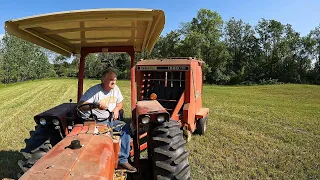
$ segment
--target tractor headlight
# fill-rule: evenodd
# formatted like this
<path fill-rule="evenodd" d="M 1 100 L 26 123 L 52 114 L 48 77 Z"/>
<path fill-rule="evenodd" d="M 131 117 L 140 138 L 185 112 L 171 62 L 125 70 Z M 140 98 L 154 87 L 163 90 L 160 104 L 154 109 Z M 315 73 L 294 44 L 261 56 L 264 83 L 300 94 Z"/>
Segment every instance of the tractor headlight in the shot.
<path fill-rule="evenodd" d="M 40 124 L 42 125 L 46 125 L 46 120 L 44 118 L 40 118 Z"/>
<path fill-rule="evenodd" d="M 165 116 L 161 115 L 160 114 L 157 118 L 157 120 L 159 123 L 163 123 L 165 120 Z"/>
<path fill-rule="evenodd" d="M 150 116 L 146 116 L 142 118 L 141 121 L 143 124 L 146 124 L 150 122 Z"/>
<path fill-rule="evenodd" d="M 54 125 L 58 126 L 60 123 L 58 119 L 53 119 L 52 122 Z"/>

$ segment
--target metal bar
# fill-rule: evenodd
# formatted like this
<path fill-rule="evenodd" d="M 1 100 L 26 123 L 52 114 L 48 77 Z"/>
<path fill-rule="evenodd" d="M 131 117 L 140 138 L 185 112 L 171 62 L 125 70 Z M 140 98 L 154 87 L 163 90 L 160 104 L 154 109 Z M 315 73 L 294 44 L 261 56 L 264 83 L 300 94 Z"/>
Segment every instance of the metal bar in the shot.
<path fill-rule="evenodd" d="M 136 127 L 136 132 L 134 138 L 133 136 L 134 152 L 134 164 L 137 169 L 138 173 L 140 170 L 140 151 L 139 132 L 139 124 L 136 119 L 136 99 L 137 93 L 136 95 L 135 80 L 135 65 L 134 58 L 135 54 L 134 49 L 131 49 L 131 51 L 128 51 L 129 56 L 130 54 L 131 60 L 131 70 L 130 74 L 131 90 L 131 102 L 132 120 L 130 121 L 134 122 L 134 123 Z"/>
<path fill-rule="evenodd" d="M 128 40 L 137 39 L 142 39 L 144 38 L 132 37 L 100 37 L 98 38 L 85 38 L 73 39 L 69 39 L 65 38 L 66 43 L 67 42 L 80 41 L 89 40 L 87 41 L 92 40 L 112 40 L 117 39 L 115 40 L 120 40 L 125 39 L 123 40 L 130 39 Z M 83 31 L 82 31 L 83 33 L 85 32 Z"/>
<path fill-rule="evenodd" d="M 146 46 L 146 43 L 149 36 L 151 26 L 153 22 L 153 20 L 149 21 L 147 26 L 145 35 L 142 47 L 142 50 L 143 52 Z"/>
<path fill-rule="evenodd" d="M 184 103 L 184 99 L 185 95 L 184 97 L 184 92 L 183 92 L 174 110 L 172 114 L 171 118 L 178 121 L 179 119 L 179 118 L 178 114 L 180 110 Z"/>
<path fill-rule="evenodd" d="M 144 133 L 140 135 L 139 134 L 139 139 L 141 139 L 147 136 L 147 132 Z"/>
<path fill-rule="evenodd" d="M 146 142 L 140 145 L 140 151 L 141 151 L 147 148 L 147 142 Z"/>
<path fill-rule="evenodd" d="M 134 57 L 134 50 L 132 46 L 102 46 L 100 47 L 84 47 L 83 46 L 82 51 L 88 52 L 86 53 L 90 53 L 107 52 L 105 53 L 110 52 L 125 52 L 129 54 L 131 56 L 132 53 Z"/>
<path fill-rule="evenodd" d="M 131 109 L 132 111 L 135 110 L 136 106 L 136 99 L 137 93 L 136 95 L 135 80 L 135 68 L 134 55 L 134 51 L 132 48 L 132 51 L 128 53 L 131 57 L 131 73 L 130 71 L 131 75 Z M 135 114 L 132 114 L 132 117 L 134 121 L 135 119 Z"/>
<path fill-rule="evenodd" d="M 55 45 L 59 45 L 57 47 L 69 52 L 72 52 L 72 48 L 68 46 L 53 39 L 47 36 L 43 35 L 36 31 L 35 30 L 27 29 L 28 30 L 23 30 L 30 33 L 46 41 L 51 44 L 57 46 Z"/>
<path fill-rule="evenodd" d="M 89 54 L 86 52 L 81 52 L 80 61 L 79 68 L 78 83 L 78 93 L 77 102 L 79 102 L 81 98 L 83 91 L 83 83 L 84 73 L 85 57 Z"/>
<path fill-rule="evenodd" d="M 80 32 L 81 44 L 83 44 L 85 43 L 85 31 L 82 31 Z M 81 21 L 80 24 L 80 29 L 82 29 L 86 26 L 85 25 L 84 21 Z"/>
<path fill-rule="evenodd" d="M 20 22 L 19 27 L 20 28 L 24 29 L 28 28 L 32 28 L 41 26 L 46 25 L 58 23 L 68 23 L 72 22 L 89 21 L 106 21 L 127 20 L 136 20 L 147 21 L 151 21 L 153 18 L 148 15 L 142 14 L 136 15 L 138 16 L 126 15 L 119 16 L 116 14 L 109 14 L 101 13 L 103 14 L 99 14 L 95 15 L 95 14 L 85 16 L 73 16 L 75 15 L 65 16 L 65 15 L 60 18 L 58 16 L 50 18 L 50 20 L 48 17 L 33 19 L 35 20 L 30 19 L 23 21 Z"/>
<path fill-rule="evenodd" d="M 118 31 L 123 30 L 133 30 L 146 28 L 146 26 L 137 26 L 133 27 L 129 26 L 116 26 L 118 27 L 110 26 L 104 26 L 100 27 L 95 27 L 77 28 L 64 29 L 52 30 L 42 33 L 46 35 L 54 34 L 58 34 L 71 32 L 84 31 L 99 31 L 114 30 Z"/>
<path fill-rule="evenodd" d="M 156 21 L 153 27 L 152 26 L 153 30 L 152 28 L 151 33 L 148 34 L 153 34 L 153 33 L 155 30 L 155 28 L 158 22 L 160 21 L 161 17 L 162 16 L 159 16 Z M 147 47 L 149 45 L 150 39 L 152 37 L 149 37 L 146 43 L 145 47 Z M 150 22 L 152 20 L 151 18 Z M 143 50 L 142 49 L 142 51 L 143 51 Z"/>
<path fill-rule="evenodd" d="M 173 100 L 161 99 L 156 99 L 157 101 L 161 101 L 174 102 L 179 102 L 177 100 Z M 144 100 L 152 100 L 149 98 L 144 98 Z"/>
<path fill-rule="evenodd" d="M 147 80 L 151 80 L 162 81 L 166 81 L 166 79 L 150 79 L 146 78 L 144 79 L 143 80 L 143 81 Z M 169 81 L 176 81 L 181 82 L 179 81 L 184 81 L 186 80 L 172 79 Z"/>

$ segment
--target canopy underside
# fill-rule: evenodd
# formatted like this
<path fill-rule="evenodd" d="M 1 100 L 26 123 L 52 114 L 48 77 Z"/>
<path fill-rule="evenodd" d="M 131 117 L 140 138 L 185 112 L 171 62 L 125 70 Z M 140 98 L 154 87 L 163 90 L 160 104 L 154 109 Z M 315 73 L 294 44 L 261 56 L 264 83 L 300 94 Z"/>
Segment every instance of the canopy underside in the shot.
<path fill-rule="evenodd" d="M 5 26 L 7 32 L 18 37 L 63 55 L 68 56 L 81 52 L 81 48 L 86 47 L 103 47 L 126 46 L 132 46 L 136 52 L 140 52 L 145 49 L 151 51 L 165 24 L 165 18 L 163 10 L 143 9 L 95 9 L 93 10 L 85 10 L 61 12 L 28 17 L 14 20 L 6 21 Z"/>

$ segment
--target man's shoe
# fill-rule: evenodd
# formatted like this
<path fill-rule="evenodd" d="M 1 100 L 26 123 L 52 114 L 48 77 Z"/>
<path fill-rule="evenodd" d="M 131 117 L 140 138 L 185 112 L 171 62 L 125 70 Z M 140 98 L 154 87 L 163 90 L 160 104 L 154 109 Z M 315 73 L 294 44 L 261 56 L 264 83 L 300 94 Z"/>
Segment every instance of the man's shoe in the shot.
<path fill-rule="evenodd" d="M 128 172 L 133 173 L 137 172 L 137 169 L 130 164 L 131 163 L 125 162 L 127 163 L 119 163 L 118 165 L 118 169 L 125 169 L 127 173 Z"/>

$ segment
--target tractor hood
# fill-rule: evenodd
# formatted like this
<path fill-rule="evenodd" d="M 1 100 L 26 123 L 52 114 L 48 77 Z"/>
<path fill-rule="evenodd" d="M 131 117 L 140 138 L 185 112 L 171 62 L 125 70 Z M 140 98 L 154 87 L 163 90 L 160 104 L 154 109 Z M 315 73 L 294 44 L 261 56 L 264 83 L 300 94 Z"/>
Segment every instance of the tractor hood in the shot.
<path fill-rule="evenodd" d="M 74 127 L 74 131 L 56 145 L 19 179 L 24 180 L 31 179 L 36 180 L 45 179 L 58 180 L 81 179 L 88 179 L 92 180 L 96 179 L 103 180 L 109 180 L 113 179 L 115 162 L 113 139 L 107 135 L 96 135 L 92 133 L 86 133 L 90 130 L 84 126 Z M 79 140 L 82 147 L 75 149 L 67 148 L 73 140 Z"/>

